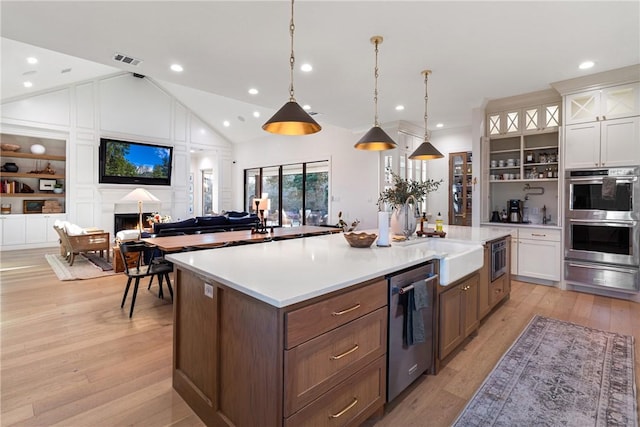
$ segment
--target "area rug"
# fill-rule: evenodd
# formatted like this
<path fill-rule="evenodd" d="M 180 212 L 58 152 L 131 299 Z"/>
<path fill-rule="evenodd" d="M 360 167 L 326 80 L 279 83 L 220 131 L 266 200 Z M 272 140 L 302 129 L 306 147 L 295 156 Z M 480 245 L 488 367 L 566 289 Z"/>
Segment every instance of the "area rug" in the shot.
<path fill-rule="evenodd" d="M 81 254 L 75 258 L 73 266 L 69 266 L 68 262 L 62 256 L 55 254 L 45 254 L 45 258 L 55 273 L 59 280 L 64 281 L 89 279 L 116 274 L 111 266 L 111 269 L 105 270 L 93 263 Z"/>
<path fill-rule="evenodd" d="M 536 315 L 519 337 L 498 363 L 454 423 L 455 426 L 625 426 L 638 427 L 638 422 L 634 368 L 634 338 Z"/>

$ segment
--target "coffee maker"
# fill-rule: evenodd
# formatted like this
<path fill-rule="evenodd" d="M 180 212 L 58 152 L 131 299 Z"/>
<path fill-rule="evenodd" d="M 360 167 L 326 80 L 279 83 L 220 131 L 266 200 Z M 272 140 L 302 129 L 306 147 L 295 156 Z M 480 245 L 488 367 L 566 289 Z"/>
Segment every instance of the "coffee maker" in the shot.
<path fill-rule="evenodd" d="M 512 199 L 508 201 L 508 217 L 510 223 L 522 223 L 523 219 L 522 215 L 523 213 L 523 202 L 520 200 Z"/>

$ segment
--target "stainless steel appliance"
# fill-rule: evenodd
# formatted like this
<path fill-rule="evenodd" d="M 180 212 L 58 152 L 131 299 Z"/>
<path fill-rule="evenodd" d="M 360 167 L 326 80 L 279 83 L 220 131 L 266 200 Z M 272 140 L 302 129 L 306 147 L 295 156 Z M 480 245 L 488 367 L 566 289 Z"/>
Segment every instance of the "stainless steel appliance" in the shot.
<path fill-rule="evenodd" d="M 435 286 L 437 282 L 436 265 L 435 260 L 421 266 L 404 271 L 388 277 L 389 285 L 389 305 L 387 391 L 387 402 L 391 401 L 416 379 L 426 371 L 434 371 L 435 350 L 434 346 L 435 308 Z M 418 313 L 422 316 L 425 334 L 425 341 L 419 344 L 407 345 L 403 336 L 405 332 L 405 313 L 406 307 L 403 302 L 408 292 L 412 292 L 414 285 L 426 285 L 428 302 L 427 307 L 420 309 Z"/>
<path fill-rule="evenodd" d="M 523 201 L 513 199 L 508 201 L 509 222 L 514 223 L 522 223 L 523 217 L 522 218 L 523 210 Z"/>
<path fill-rule="evenodd" d="M 566 184 L 565 229 L 565 278 L 568 282 L 595 288 L 610 288 L 621 291 L 636 292 L 640 289 L 640 245 L 640 168 L 636 167 L 591 170 L 572 170 L 565 173 Z"/>
<path fill-rule="evenodd" d="M 506 273 L 507 263 L 507 243 L 505 239 L 497 241 L 491 243 L 491 280 L 492 282 Z"/>

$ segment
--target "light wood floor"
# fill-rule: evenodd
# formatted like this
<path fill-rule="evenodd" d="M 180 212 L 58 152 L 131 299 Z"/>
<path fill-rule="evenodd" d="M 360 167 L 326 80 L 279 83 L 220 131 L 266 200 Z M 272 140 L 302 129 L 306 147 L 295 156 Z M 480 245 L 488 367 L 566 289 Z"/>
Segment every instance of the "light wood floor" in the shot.
<path fill-rule="evenodd" d="M 164 301 L 157 298 L 157 287 L 140 289 L 133 318 L 128 318 L 129 300 L 122 311 L 119 306 L 126 280 L 122 274 L 92 280 L 59 282 L 44 258 L 44 253 L 54 253 L 56 249 L 0 252 L 1 365 L 0 370 L 0 426 L 112 426 L 129 425 L 152 426 L 200 426 L 204 425 L 171 387 L 172 329 L 172 306 L 167 295 Z M 485 321 L 477 334 L 437 376 L 426 376 L 420 379 L 387 408 L 385 416 L 375 423 L 375 427 L 398 426 L 446 426 L 451 423 L 502 355 L 535 313 L 634 336 L 636 355 L 640 354 L 640 304 L 513 281 L 511 298 Z M 636 356 L 636 384 L 640 385 L 640 362 Z"/>

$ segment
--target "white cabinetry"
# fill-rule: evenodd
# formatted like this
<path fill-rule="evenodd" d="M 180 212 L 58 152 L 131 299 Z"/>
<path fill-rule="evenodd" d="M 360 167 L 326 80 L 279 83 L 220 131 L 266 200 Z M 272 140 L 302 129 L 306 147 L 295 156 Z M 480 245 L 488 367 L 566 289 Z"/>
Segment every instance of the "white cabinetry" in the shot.
<path fill-rule="evenodd" d="M 46 214 L 44 215 L 32 215 L 27 217 L 26 238 L 24 242 L 28 244 L 49 243 L 54 243 L 58 241 L 58 236 L 53 227 L 56 220 L 60 220 L 61 221 L 66 219 L 66 215 L 62 214 L 57 215 L 51 214 Z"/>
<path fill-rule="evenodd" d="M 565 130 L 565 169 L 596 167 L 626 166 L 634 164 L 640 164 L 640 116 L 609 120 L 601 122 L 590 122 L 567 126 Z"/>
<path fill-rule="evenodd" d="M 640 83 L 633 83 L 565 95 L 566 126 L 565 131 L 565 169 L 581 168 L 625 166 L 640 164 Z"/>
<path fill-rule="evenodd" d="M 520 228 L 518 231 L 518 237 L 512 246 L 512 266 L 516 261 L 514 258 L 514 253 L 517 258 L 517 270 L 512 269 L 512 274 L 556 282 L 560 281 L 561 277 L 561 264 L 562 260 L 561 243 L 561 233 L 559 229 L 536 228 Z M 515 253 L 513 246 L 517 246 Z"/>
<path fill-rule="evenodd" d="M 66 214 L 28 214 L 24 215 L 20 214 L 0 215 L 0 243 L 3 250 L 8 249 L 21 249 L 51 246 L 58 242 L 58 236 L 53 227 L 56 220 L 66 220 Z"/>
<path fill-rule="evenodd" d="M 504 111 L 487 114 L 488 136 L 493 136 L 515 134 L 521 133 L 521 123 L 522 109 L 512 109 Z"/>
<path fill-rule="evenodd" d="M 597 121 L 602 121 L 625 117 L 630 117 L 640 115 L 640 83 L 632 83 L 630 84 L 620 85 L 566 95 L 565 100 L 565 110 L 566 112 L 565 123 L 567 125 Z"/>
<path fill-rule="evenodd" d="M 8 246 L 25 244 L 25 216 L 21 215 L 4 215 L 0 217 L 0 237 L 2 244 L 2 248 L 6 248 Z"/>
<path fill-rule="evenodd" d="M 561 120 L 560 119 L 561 115 L 560 102 L 555 102 L 553 103 L 530 107 L 523 109 L 523 133 L 534 133 L 544 131 L 557 130 L 560 125 Z"/>

